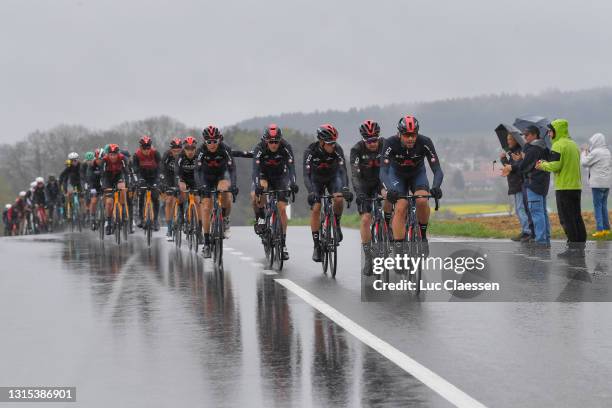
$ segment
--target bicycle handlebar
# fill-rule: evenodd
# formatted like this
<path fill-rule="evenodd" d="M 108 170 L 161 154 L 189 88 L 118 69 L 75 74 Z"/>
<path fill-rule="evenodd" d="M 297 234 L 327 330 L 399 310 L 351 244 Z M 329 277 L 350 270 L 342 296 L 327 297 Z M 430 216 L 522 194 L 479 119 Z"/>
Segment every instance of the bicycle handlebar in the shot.
<path fill-rule="evenodd" d="M 398 196 L 398 199 L 407 199 L 409 200 L 421 198 L 428 198 L 426 199 L 434 198 L 435 202 L 435 211 L 438 211 L 439 207 L 439 199 L 434 197 L 431 195 L 401 195 L 403 196 Z"/>
<path fill-rule="evenodd" d="M 292 190 L 288 189 L 284 189 L 286 190 L 271 190 L 262 192 L 262 195 L 277 195 L 280 193 L 291 193 L 291 201 L 294 202 L 295 202 L 295 194 Z"/>

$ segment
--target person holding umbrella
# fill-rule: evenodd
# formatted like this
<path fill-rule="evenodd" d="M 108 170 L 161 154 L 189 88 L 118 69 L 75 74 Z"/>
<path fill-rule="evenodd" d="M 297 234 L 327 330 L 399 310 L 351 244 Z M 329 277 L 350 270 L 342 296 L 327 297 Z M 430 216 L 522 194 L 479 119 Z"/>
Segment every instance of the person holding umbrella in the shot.
<path fill-rule="evenodd" d="M 581 154 L 581 165 L 589 170 L 589 184 L 592 190 L 594 210 L 596 222 L 596 232 L 591 235 L 595 238 L 600 238 L 610 234 L 610 226 L 608 216 L 607 200 L 612 179 L 611 162 L 611 154 L 606 143 L 605 136 L 600 133 L 596 133 L 590 138 L 588 147 L 583 148 Z"/>
<path fill-rule="evenodd" d="M 549 248 L 551 235 L 549 218 L 547 210 L 546 197 L 548 193 L 550 182 L 550 173 L 535 168 L 536 163 L 540 160 L 548 160 L 550 152 L 546 145 L 545 141 L 540 138 L 540 132 L 538 127 L 534 125 L 529 125 L 524 131 L 526 143 L 523 148 L 522 158 L 519 167 L 524 179 L 524 188 L 527 199 L 529 212 L 533 221 L 535 237 L 535 244 L 540 247 Z"/>
<path fill-rule="evenodd" d="M 526 197 L 523 193 L 523 177 L 519 167 L 522 159 L 521 154 L 522 147 L 521 146 L 522 139 L 518 130 L 508 125 L 501 125 L 496 130 L 501 143 L 505 151 L 500 154 L 500 160 L 503 166 L 501 173 L 502 176 L 507 178 L 508 188 L 508 195 L 513 197 L 515 209 L 521 228 L 521 232 L 516 236 L 511 238 L 514 241 L 529 242 L 532 236 L 531 222 L 527 207 Z"/>
<path fill-rule="evenodd" d="M 541 160 L 536 163 L 536 169 L 553 173 L 559 219 L 568 240 L 568 249 L 557 256 L 562 258 L 583 257 L 586 239 L 586 231 L 581 212 L 581 191 L 582 185 L 581 181 L 580 150 L 577 145 L 570 137 L 568 129 L 568 121 L 564 119 L 555 119 L 548 127 L 548 134 L 552 140 L 552 149 L 549 161 Z"/>

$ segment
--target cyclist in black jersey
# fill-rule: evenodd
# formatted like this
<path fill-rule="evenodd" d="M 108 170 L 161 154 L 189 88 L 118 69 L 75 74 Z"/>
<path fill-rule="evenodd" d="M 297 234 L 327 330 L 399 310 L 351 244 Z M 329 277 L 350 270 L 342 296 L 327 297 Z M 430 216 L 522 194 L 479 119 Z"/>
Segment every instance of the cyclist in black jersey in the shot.
<path fill-rule="evenodd" d="M 271 124 L 265 129 L 261 142 L 256 145 L 253 152 L 252 187 L 251 200 L 255 216 L 255 230 L 257 234 L 261 234 L 265 228 L 264 200 L 261 195 L 264 191 L 273 190 L 286 190 L 290 189 L 293 193 L 297 193 L 299 189 L 296 182 L 294 157 L 291 145 L 282 138 L 282 131 L 277 125 Z M 286 210 L 288 199 L 288 193 L 279 194 L 278 205 L 283 232 L 282 240 L 283 248 L 283 259 L 288 260 L 289 256 L 286 244 L 287 215 Z"/>
<path fill-rule="evenodd" d="M 404 199 L 398 199 L 398 196 L 408 194 L 411 190 L 414 195 L 426 195 L 430 194 L 437 199 L 442 197 L 441 185 L 443 178 L 443 173 L 433 143 L 431 139 L 419 133 L 419 123 L 417 119 L 409 115 L 401 118 L 398 124 L 398 134 L 389 138 L 385 141 L 381 173 L 381 179 L 387 191 L 387 199 L 395 205 L 393 221 L 393 237 L 399 247 L 405 236 L 405 226 L 408 209 L 408 201 Z M 418 198 L 416 202 L 416 209 L 422 240 L 427 241 L 426 235 L 430 212 L 427 198 Z M 429 161 L 429 166 L 434 174 L 433 185 L 430 190 L 425 167 L 425 160 Z"/>
<path fill-rule="evenodd" d="M 175 176 L 175 162 L 179 156 L 182 150 L 182 140 L 178 138 L 175 138 L 170 141 L 170 147 L 162 156 L 160 176 L 160 186 L 163 196 L 165 205 L 164 207 L 165 217 L 167 225 L 167 240 L 172 242 L 173 220 L 174 207 L 176 204 L 176 196 L 168 193 L 177 186 Z"/>
<path fill-rule="evenodd" d="M 102 167 L 102 161 L 100 157 L 100 150 L 96 149 L 94 152 L 94 157 L 90 164 L 87 166 L 86 178 L 89 190 L 90 198 L 90 203 L 89 208 L 90 214 L 94 215 L 96 213 L 96 209 L 98 198 L 102 193 L 101 181 Z M 92 230 L 96 230 L 97 226 L 95 219 L 92 219 Z"/>
<path fill-rule="evenodd" d="M 204 245 L 202 249 L 204 258 L 210 258 L 210 220 L 212 208 L 211 190 L 218 190 L 232 191 L 230 193 L 221 194 L 221 205 L 223 214 L 225 238 L 228 238 L 230 233 L 230 219 L 232 200 L 232 193 L 235 197 L 238 193 L 235 165 L 232 155 L 232 150 L 222 141 L 223 137 L 220 131 L 216 126 L 211 125 L 203 130 L 204 143 L 198 150 L 196 176 L 197 185 L 203 198 L 200 210 L 201 218 L 204 229 Z"/>
<path fill-rule="evenodd" d="M 338 240 L 342 241 L 342 235 L 340 224 L 344 203 L 343 199 L 349 202 L 353 200 L 353 195 L 350 191 L 344 154 L 342 148 L 337 144 L 338 132 L 336 128 L 330 124 L 323 124 L 317 130 L 317 142 L 310 144 L 304 153 L 304 180 L 308 193 L 308 202 L 311 207 L 311 216 L 310 221 L 314 247 L 312 259 L 316 262 L 321 262 L 321 253 L 319 243 L 320 213 L 321 204 L 320 197 L 326 194 L 334 194 L 333 209 L 338 227 Z"/>
<path fill-rule="evenodd" d="M 356 196 L 356 201 L 361 218 L 360 229 L 361 241 L 365 259 L 363 273 L 370 274 L 372 267 L 371 229 L 372 217 L 372 199 L 380 195 L 384 196 L 385 192 L 380 177 L 380 168 L 382 160 L 384 141 L 380 136 L 380 126 L 376 121 L 366 120 L 361 125 L 359 129 L 362 140 L 356 143 L 350 151 L 351 178 Z M 388 225 L 391 218 L 392 204 L 385 200 L 383 206 L 385 217 Z"/>

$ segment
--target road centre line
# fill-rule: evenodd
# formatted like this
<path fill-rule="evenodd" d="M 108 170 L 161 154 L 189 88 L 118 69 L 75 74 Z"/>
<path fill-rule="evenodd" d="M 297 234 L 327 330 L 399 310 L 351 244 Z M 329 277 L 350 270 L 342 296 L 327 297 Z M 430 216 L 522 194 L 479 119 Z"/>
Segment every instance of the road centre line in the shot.
<path fill-rule="evenodd" d="M 316 309 L 365 344 L 378 352 L 424 384 L 451 403 L 458 407 L 484 407 L 484 405 L 424 366 L 373 334 L 309 292 L 288 279 L 275 279 L 275 281 L 299 297 L 311 306 Z"/>

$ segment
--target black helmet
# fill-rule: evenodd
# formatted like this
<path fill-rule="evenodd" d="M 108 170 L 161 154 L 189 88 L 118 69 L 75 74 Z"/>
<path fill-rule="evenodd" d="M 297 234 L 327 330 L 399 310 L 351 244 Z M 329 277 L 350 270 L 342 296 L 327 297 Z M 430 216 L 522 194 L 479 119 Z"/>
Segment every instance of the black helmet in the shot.
<path fill-rule="evenodd" d="M 399 120 L 397 128 L 400 134 L 414 133 L 418 133 L 419 129 L 419 122 L 414 116 L 406 115 Z"/>
<path fill-rule="evenodd" d="M 265 129 L 262 139 L 267 142 L 268 141 L 280 141 L 282 138 L 282 133 L 280 128 L 275 124 L 269 124 Z"/>
<path fill-rule="evenodd" d="M 380 127 L 378 123 L 374 121 L 370 120 L 365 120 L 361 125 L 359 129 L 361 135 L 363 139 L 378 138 L 380 134 Z"/>
<path fill-rule="evenodd" d="M 182 142 L 180 138 L 173 138 L 170 142 L 170 148 L 172 149 L 177 148 L 181 148 L 182 146 Z"/>
<path fill-rule="evenodd" d="M 335 143 L 338 137 L 338 131 L 333 125 L 329 124 L 322 124 L 317 130 L 317 136 L 318 140 L 324 141 L 326 143 Z"/>
<path fill-rule="evenodd" d="M 222 139 L 222 135 L 218 127 L 217 127 L 213 125 L 209 125 L 208 127 L 204 128 L 202 133 L 205 140 L 207 140 Z"/>

